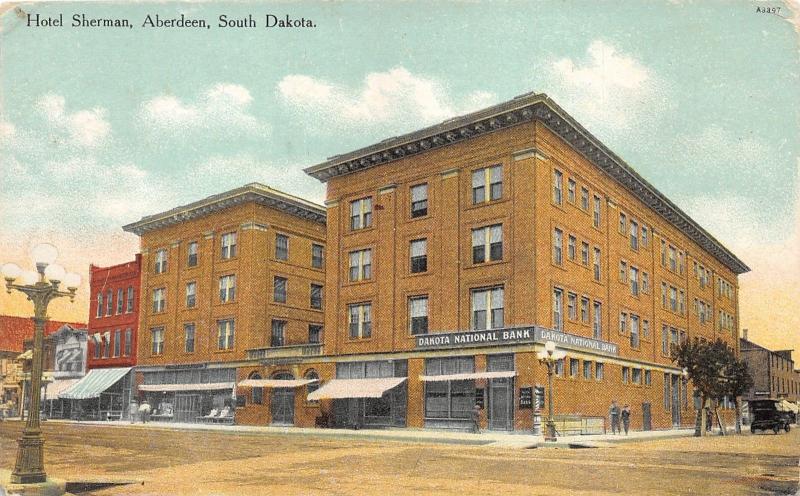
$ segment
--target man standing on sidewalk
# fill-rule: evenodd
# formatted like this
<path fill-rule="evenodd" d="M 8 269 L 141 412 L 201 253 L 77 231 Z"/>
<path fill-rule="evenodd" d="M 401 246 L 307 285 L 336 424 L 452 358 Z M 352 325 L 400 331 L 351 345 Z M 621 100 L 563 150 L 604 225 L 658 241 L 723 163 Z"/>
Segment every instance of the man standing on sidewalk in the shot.
<path fill-rule="evenodd" d="M 480 434 L 480 409 L 481 411 L 480 405 L 476 404 L 473 409 L 472 414 L 472 423 L 473 423 L 472 427 L 473 433 Z"/>
<path fill-rule="evenodd" d="M 622 424 L 624 429 L 625 435 L 628 435 L 630 423 L 630 416 L 631 412 L 628 403 L 623 408 L 620 415 L 621 415 Z"/>
<path fill-rule="evenodd" d="M 620 409 L 617 404 L 616 400 L 613 400 L 609 409 L 609 413 L 612 431 L 612 434 L 617 434 L 620 430 Z"/>

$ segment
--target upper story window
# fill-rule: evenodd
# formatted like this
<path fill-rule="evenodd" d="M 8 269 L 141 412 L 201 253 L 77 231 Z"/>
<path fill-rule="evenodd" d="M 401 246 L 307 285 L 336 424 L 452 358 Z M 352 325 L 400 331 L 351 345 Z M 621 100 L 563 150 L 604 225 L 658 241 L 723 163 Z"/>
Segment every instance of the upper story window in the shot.
<path fill-rule="evenodd" d="M 193 281 L 186 283 L 186 308 L 194 308 L 196 305 L 196 282 Z"/>
<path fill-rule="evenodd" d="M 594 248 L 594 281 L 601 281 L 601 252 L 599 248 Z"/>
<path fill-rule="evenodd" d="M 553 171 L 553 202 L 558 205 L 561 205 L 563 200 L 563 173 L 555 168 Z"/>
<path fill-rule="evenodd" d="M 348 313 L 349 335 L 351 339 L 364 338 L 369 338 L 371 335 L 372 324 L 371 317 L 371 303 L 348 304 Z"/>
<path fill-rule="evenodd" d="M 236 276 L 233 274 L 221 276 L 219 282 L 219 290 L 220 302 L 224 303 L 234 301 L 236 294 Z"/>
<path fill-rule="evenodd" d="M 424 334 L 428 333 L 428 296 L 415 296 L 408 299 L 409 315 L 409 319 L 410 331 L 412 335 Z"/>
<path fill-rule="evenodd" d="M 568 181 L 568 201 L 571 203 L 575 203 L 576 199 L 576 183 L 573 178 L 569 178 Z"/>
<path fill-rule="evenodd" d="M 351 221 L 350 224 L 351 230 L 355 230 L 367 228 L 372 226 L 372 198 L 369 197 L 350 202 L 350 217 Z"/>
<path fill-rule="evenodd" d="M 427 271 L 427 239 L 418 239 L 410 242 L 410 267 L 411 273 L 422 273 Z"/>
<path fill-rule="evenodd" d="M 283 234 L 276 234 L 275 253 L 275 258 L 278 260 L 288 260 L 289 254 L 289 237 Z"/>
<path fill-rule="evenodd" d="M 321 343 L 323 328 L 323 326 L 318 324 L 310 324 L 308 327 L 308 343 L 315 344 Z"/>
<path fill-rule="evenodd" d="M 122 333 L 120 329 L 114 330 L 114 350 L 113 357 L 119 357 L 121 353 L 121 349 Z"/>
<path fill-rule="evenodd" d="M 163 354 L 164 344 L 164 327 L 155 327 L 151 329 L 151 353 L 154 355 L 159 355 Z"/>
<path fill-rule="evenodd" d="M 312 244 L 312 255 L 311 262 L 313 268 L 323 268 L 324 264 L 324 249 L 322 245 Z"/>
<path fill-rule="evenodd" d="M 273 301 L 279 303 L 287 303 L 287 278 L 275 276 L 273 282 Z"/>
<path fill-rule="evenodd" d="M 108 290 L 106 296 L 106 316 L 111 316 L 113 313 L 113 292 L 112 290 Z"/>
<path fill-rule="evenodd" d="M 123 314 L 124 302 L 123 289 L 119 288 L 117 291 L 116 313 L 117 314 Z"/>
<path fill-rule="evenodd" d="M 589 211 L 589 191 L 587 188 L 583 187 L 581 189 L 581 209 L 585 211 Z"/>
<path fill-rule="evenodd" d="M 310 307 L 313 309 L 322 309 L 323 305 L 323 286 L 321 285 L 311 283 L 310 288 Z"/>
<path fill-rule="evenodd" d="M 631 266 L 629 271 L 630 279 L 630 290 L 632 295 L 638 296 L 639 292 L 639 271 L 637 267 Z"/>
<path fill-rule="evenodd" d="M 411 197 L 411 217 L 414 218 L 426 216 L 428 213 L 428 186 L 427 183 L 414 186 L 410 189 Z"/>
<path fill-rule="evenodd" d="M 187 249 L 187 267 L 193 267 L 197 266 L 198 262 L 198 246 L 199 248 L 198 242 L 188 242 Z"/>
<path fill-rule="evenodd" d="M 639 234 L 639 230 L 638 223 L 631 219 L 629 228 L 630 240 L 630 245 L 632 250 L 638 250 L 639 244 L 639 240 L 638 236 Z"/>
<path fill-rule="evenodd" d="M 351 282 L 371 279 L 371 249 L 365 249 L 363 250 L 354 251 L 349 253 L 349 278 Z"/>
<path fill-rule="evenodd" d="M 581 245 L 581 262 L 583 265 L 588 267 L 589 263 L 589 244 L 586 242 L 582 242 Z"/>
<path fill-rule="evenodd" d="M 495 261 L 502 260 L 503 254 L 502 223 L 496 225 L 488 226 L 472 230 L 472 241 L 473 263 L 483 263 L 489 261 Z"/>
<path fill-rule="evenodd" d="M 639 316 L 635 314 L 630 314 L 630 346 L 633 348 L 639 348 L 639 331 L 640 321 Z"/>
<path fill-rule="evenodd" d="M 620 211 L 619 218 L 619 232 L 624 235 L 626 234 L 627 222 L 627 218 L 625 213 L 621 212 Z"/>
<path fill-rule="evenodd" d="M 581 322 L 585 324 L 589 324 L 589 298 L 585 296 L 581 298 L 581 305 L 580 309 L 581 315 Z"/>
<path fill-rule="evenodd" d="M 500 199 L 502 196 L 502 165 L 493 166 L 475 170 L 472 174 L 472 194 L 473 204 L 477 204 Z M 488 186 L 488 195 L 487 192 L 487 184 Z"/>
<path fill-rule="evenodd" d="M 166 289 L 164 288 L 155 288 L 152 293 L 153 299 L 153 313 L 159 313 L 165 311 L 166 303 L 165 297 Z"/>
<path fill-rule="evenodd" d="M 559 228 L 554 228 L 553 241 L 553 262 L 557 265 L 562 265 L 563 259 L 563 233 Z"/>
<path fill-rule="evenodd" d="M 124 352 L 124 356 L 131 356 L 132 348 L 132 329 L 128 327 L 125 331 L 125 339 Z"/>
<path fill-rule="evenodd" d="M 554 286 L 553 293 L 553 326 L 555 330 L 563 331 L 563 289 Z"/>
<path fill-rule="evenodd" d="M 594 339 L 602 339 L 602 303 L 597 301 L 593 302 L 593 335 Z"/>
<path fill-rule="evenodd" d="M 601 225 L 601 200 L 599 196 L 595 195 L 593 198 L 593 226 L 599 229 Z"/>
<path fill-rule="evenodd" d="M 472 290 L 471 298 L 472 310 L 472 328 L 478 330 L 500 328 L 504 326 L 504 288 L 501 286 L 497 287 Z"/>
<path fill-rule="evenodd" d="M 166 272 L 167 268 L 167 249 L 160 249 L 156 251 L 155 258 L 154 273 L 158 274 Z"/>
<path fill-rule="evenodd" d="M 193 353 L 195 350 L 195 333 L 196 327 L 194 323 L 185 323 L 184 326 L 184 351 L 187 353 Z"/>
<path fill-rule="evenodd" d="M 218 350 L 230 350 L 234 348 L 235 327 L 235 323 L 234 319 L 217 320 L 218 340 Z"/>
<path fill-rule="evenodd" d="M 569 234 L 568 239 L 568 258 L 573 261 L 575 260 L 576 256 L 576 240 L 575 236 Z"/>
<path fill-rule="evenodd" d="M 135 289 L 131 286 L 127 288 L 126 312 L 127 313 L 131 313 L 133 312 L 134 300 L 134 295 Z"/>
<path fill-rule="evenodd" d="M 649 274 L 646 272 L 642 272 L 642 292 L 646 294 L 649 294 L 650 289 L 649 278 Z"/>
<path fill-rule="evenodd" d="M 271 325 L 271 337 L 270 346 L 274 347 L 285 346 L 285 335 L 286 321 L 282 320 L 272 320 Z"/>
<path fill-rule="evenodd" d="M 677 253 L 676 248 L 670 245 L 669 248 L 669 267 L 671 271 L 676 272 L 677 272 Z"/>
<path fill-rule="evenodd" d="M 102 292 L 98 292 L 97 295 L 97 304 L 96 317 L 99 318 L 103 316 L 103 296 Z"/>
<path fill-rule="evenodd" d="M 660 252 L 661 260 L 661 265 L 662 267 L 666 267 L 666 250 L 667 252 L 666 245 L 666 241 L 662 239 L 661 242 L 661 248 Z"/>
<path fill-rule="evenodd" d="M 231 233 L 226 233 L 221 236 L 221 259 L 230 259 L 236 257 L 237 253 L 237 232 L 229 232 Z"/>
<path fill-rule="evenodd" d="M 649 231 L 647 227 L 643 225 L 641 228 L 641 243 L 643 247 L 648 247 L 649 243 Z"/>

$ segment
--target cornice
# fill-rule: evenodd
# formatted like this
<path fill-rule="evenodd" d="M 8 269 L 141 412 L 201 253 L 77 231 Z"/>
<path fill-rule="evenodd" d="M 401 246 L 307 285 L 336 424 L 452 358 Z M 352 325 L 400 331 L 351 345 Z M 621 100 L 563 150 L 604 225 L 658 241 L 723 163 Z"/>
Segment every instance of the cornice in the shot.
<path fill-rule="evenodd" d="M 448 120 L 436 125 L 398 137 L 391 138 L 370 146 L 345 154 L 332 157 L 325 162 L 305 169 L 306 173 L 323 182 L 335 177 L 348 174 L 471 139 L 500 130 L 535 121 L 541 122 L 587 159 L 735 273 L 740 274 L 750 271 L 746 265 L 670 200 L 636 172 L 545 94 L 529 93 L 486 109 Z"/>

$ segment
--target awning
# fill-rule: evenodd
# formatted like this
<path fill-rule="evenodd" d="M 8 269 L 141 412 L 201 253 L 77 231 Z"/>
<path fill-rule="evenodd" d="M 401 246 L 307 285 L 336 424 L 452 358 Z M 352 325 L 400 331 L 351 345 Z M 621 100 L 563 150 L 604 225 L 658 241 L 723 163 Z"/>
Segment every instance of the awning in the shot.
<path fill-rule="evenodd" d="M 145 384 L 138 386 L 139 391 L 159 392 L 176 391 L 200 391 L 233 389 L 236 383 L 230 382 L 225 382 L 223 383 L 200 383 L 178 384 Z"/>
<path fill-rule="evenodd" d="M 407 378 L 403 377 L 401 378 L 382 378 L 360 379 L 335 379 L 326 383 L 318 389 L 309 394 L 307 398 L 310 402 L 322 399 L 365 398 L 379 398 L 387 391 L 395 387 L 404 382 Z"/>
<path fill-rule="evenodd" d="M 16 357 L 17 360 L 31 360 L 33 355 L 33 350 L 28 350 Z"/>
<path fill-rule="evenodd" d="M 126 375 L 131 369 L 130 367 L 122 368 L 94 369 L 72 386 L 59 395 L 59 398 L 66 399 L 86 399 L 99 397 L 100 394 L 110 388 Z"/>
<path fill-rule="evenodd" d="M 304 386 L 311 383 L 317 382 L 317 379 L 247 379 L 238 383 L 238 387 L 252 387 L 275 388 L 294 388 Z"/>
<path fill-rule="evenodd" d="M 43 393 L 42 398 L 46 400 L 54 400 L 58 399 L 60 394 L 68 389 L 78 382 L 81 379 L 66 379 L 62 380 L 56 380 L 47 384 Z"/>
<path fill-rule="evenodd" d="M 451 374 L 449 375 L 419 376 L 419 379 L 424 382 L 451 381 L 466 380 L 483 379 L 506 378 L 514 377 L 517 373 L 514 371 L 499 371 L 497 372 L 485 372 L 469 373 Z"/>

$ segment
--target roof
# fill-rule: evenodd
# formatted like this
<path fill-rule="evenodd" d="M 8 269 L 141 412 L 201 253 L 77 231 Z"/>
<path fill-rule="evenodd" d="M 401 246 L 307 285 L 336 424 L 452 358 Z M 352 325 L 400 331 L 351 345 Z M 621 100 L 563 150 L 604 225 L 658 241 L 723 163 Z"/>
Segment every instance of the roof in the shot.
<path fill-rule="evenodd" d="M 33 338 L 34 330 L 34 321 L 29 317 L 23 317 L 0 315 L 0 350 L 5 351 L 22 352 L 24 348 L 24 341 Z M 50 335 L 56 332 L 64 325 L 85 328 L 86 323 L 71 323 L 51 320 L 46 323 L 45 330 L 45 335 Z"/>
<path fill-rule="evenodd" d="M 326 220 L 326 211 L 324 207 L 306 200 L 277 190 L 259 183 L 250 183 L 238 188 L 214 195 L 195 202 L 160 213 L 144 217 L 139 221 L 123 226 L 124 231 L 140 235 L 146 232 L 166 227 L 200 217 L 244 203 L 253 202 L 304 219 L 324 224 Z"/>
<path fill-rule="evenodd" d="M 736 274 L 749 272 L 750 268 L 626 163 L 545 94 L 529 93 L 485 109 L 447 120 L 439 124 L 393 138 L 344 154 L 331 157 L 324 162 L 305 169 L 306 173 L 323 182 L 335 177 L 348 174 L 456 143 L 527 122 L 540 121 L 591 162 Z"/>

